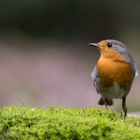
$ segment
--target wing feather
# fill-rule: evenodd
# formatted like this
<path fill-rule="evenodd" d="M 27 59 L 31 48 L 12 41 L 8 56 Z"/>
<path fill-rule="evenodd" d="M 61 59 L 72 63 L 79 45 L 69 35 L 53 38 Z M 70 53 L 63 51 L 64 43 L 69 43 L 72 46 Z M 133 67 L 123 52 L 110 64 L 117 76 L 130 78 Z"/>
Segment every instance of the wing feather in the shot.
<path fill-rule="evenodd" d="M 99 94 L 99 92 L 97 86 L 97 80 L 99 77 L 97 67 L 95 66 L 93 70 L 91 75 L 93 82 L 95 88 L 98 94 Z"/>

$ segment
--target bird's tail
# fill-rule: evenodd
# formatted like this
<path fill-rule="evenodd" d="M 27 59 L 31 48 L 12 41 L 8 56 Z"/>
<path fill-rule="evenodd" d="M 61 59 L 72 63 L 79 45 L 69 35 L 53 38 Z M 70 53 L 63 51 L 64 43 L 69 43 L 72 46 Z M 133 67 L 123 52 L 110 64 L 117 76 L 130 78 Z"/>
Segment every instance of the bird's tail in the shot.
<path fill-rule="evenodd" d="M 106 105 L 110 105 L 109 106 L 113 105 L 113 100 L 111 99 L 104 99 L 101 97 L 98 102 L 99 105 L 105 105 L 106 102 Z"/>

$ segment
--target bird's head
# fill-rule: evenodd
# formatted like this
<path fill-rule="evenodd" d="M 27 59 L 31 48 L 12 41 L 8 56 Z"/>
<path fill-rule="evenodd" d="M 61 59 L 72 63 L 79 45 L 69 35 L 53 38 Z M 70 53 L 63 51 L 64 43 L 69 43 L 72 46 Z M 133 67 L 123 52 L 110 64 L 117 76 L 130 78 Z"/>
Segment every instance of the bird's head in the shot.
<path fill-rule="evenodd" d="M 126 59 L 124 57 L 125 54 L 129 54 L 128 53 L 127 49 L 125 45 L 119 41 L 110 39 L 105 39 L 107 40 L 103 40 L 97 43 L 91 43 L 88 45 L 93 46 L 99 48 L 99 50 L 101 54 L 102 57 L 108 58 L 112 58 L 122 60 Z"/>

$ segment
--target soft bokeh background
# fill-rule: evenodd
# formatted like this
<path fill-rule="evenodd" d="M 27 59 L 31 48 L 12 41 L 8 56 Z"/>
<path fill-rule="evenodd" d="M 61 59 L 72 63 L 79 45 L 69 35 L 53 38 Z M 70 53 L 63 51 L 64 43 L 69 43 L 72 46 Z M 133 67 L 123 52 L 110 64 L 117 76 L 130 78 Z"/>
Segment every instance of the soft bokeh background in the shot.
<path fill-rule="evenodd" d="M 88 46 L 88 42 L 96 42 L 103 39 L 110 38 L 119 40 L 126 44 L 134 57 L 138 70 L 140 67 L 139 57 L 140 47 L 140 1 L 136 0 L 131 1 L 131 0 L 116 1 L 110 0 L 107 1 L 103 0 L 55 0 L 21 0 L 23 1 L 15 0 L 7 0 L 3 1 L 0 1 L 0 106 L 11 105 L 17 105 L 25 104 L 38 107 L 46 107 L 54 105 L 70 107 L 82 107 L 95 106 L 99 97 L 94 89 L 90 75 L 95 64 L 99 56 L 99 54 L 97 50 Z M 127 102 L 129 111 L 139 111 L 140 101 L 139 85 L 140 77 L 137 77 L 134 82 L 133 87 L 128 97 Z M 115 109 L 120 109 L 122 104 L 118 100 L 115 104 Z"/>

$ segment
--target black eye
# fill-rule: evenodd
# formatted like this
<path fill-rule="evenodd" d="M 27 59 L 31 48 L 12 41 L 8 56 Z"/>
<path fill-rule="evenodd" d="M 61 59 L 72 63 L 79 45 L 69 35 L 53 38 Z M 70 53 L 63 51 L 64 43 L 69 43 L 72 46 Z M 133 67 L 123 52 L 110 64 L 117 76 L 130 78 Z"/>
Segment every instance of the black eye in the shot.
<path fill-rule="evenodd" d="M 107 45 L 110 49 L 112 47 L 112 43 L 108 43 Z"/>

